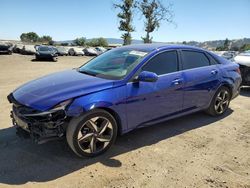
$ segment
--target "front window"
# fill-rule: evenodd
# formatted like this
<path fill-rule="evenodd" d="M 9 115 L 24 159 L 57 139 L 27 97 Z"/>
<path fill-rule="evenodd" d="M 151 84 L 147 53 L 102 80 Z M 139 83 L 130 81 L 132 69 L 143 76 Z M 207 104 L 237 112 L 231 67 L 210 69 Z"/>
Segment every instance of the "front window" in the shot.
<path fill-rule="evenodd" d="M 177 52 L 175 51 L 167 51 L 169 52 L 164 52 L 157 55 L 150 60 L 142 69 L 143 71 L 147 71 L 156 73 L 157 75 L 161 75 L 170 73 L 178 71 L 178 63 Z"/>
<path fill-rule="evenodd" d="M 103 78 L 110 79 L 121 79 L 127 76 L 135 67 L 147 53 L 147 52 L 140 51 L 128 49 L 119 49 L 115 50 L 112 50 L 101 55 L 91 60 L 86 64 L 79 68 L 79 72 Z"/>

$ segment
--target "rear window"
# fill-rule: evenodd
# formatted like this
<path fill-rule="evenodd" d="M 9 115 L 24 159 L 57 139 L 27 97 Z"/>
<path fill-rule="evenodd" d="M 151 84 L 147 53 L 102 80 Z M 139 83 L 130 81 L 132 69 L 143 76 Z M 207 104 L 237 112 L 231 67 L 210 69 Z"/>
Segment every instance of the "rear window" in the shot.
<path fill-rule="evenodd" d="M 209 56 L 210 64 L 213 65 L 218 64 L 218 63 L 215 59 L 211 54 L 207 53 L 208 58 Z"/>
<path fill-rule="evenodd" d="M 183 68 L 184 70 L 189 69 L 201 67 L 208 66 L 210 65 L 209 60 L 206 55 L 202 52 L 190 51 L 183 50 L 182 53 L 183 64 Z"/>

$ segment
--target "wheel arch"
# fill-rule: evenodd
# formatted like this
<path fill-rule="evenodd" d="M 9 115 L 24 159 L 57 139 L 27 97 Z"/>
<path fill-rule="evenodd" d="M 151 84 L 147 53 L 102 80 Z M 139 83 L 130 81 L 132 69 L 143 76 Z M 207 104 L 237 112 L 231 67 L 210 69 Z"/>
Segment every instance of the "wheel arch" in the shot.
<path fill-rule="evenodd" d="M 122 124 L 121 119 L 117 112 L 110 108 L 106 107 L 98 107 L 94 109 L 101 109 L 106 111 L 112 115 L 115 119 L 117 123 L 118 129 L 118 134 L 121 135 L 122 133 Z"/>
<path fill-rule="evenodd" d="M 123 132 L 123 128 L 122 130 L 123 125 L 122 124 L 122 120 L 119 114 L 114 110 L 116 109 L 110 108 L 113 106 L 112 103 L 101 101 L 100 101 L 96 103 L 92 103 L 85 106 L 84 107 L 83 113 L 89 112 L 89 111 L 97 109 L 101 109 L 106 111 L 112 115 L 115 119 L 117 123 L 118 129 L 118 133 L 120 136 Z"/>
<path fill-rule="evenodd" d="M 223 82 L 219 88 L 217 90 L 222 87 L 226 87 L 228 90 L 229 88 L 230 96 L 232 99 L 233 89 L 233 85 L 227 82 Z"/>

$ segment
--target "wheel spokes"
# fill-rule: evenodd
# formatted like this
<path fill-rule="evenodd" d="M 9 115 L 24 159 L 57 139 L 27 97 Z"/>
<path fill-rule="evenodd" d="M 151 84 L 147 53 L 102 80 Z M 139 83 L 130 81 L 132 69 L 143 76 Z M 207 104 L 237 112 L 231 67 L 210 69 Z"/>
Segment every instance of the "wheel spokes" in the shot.
<path fill-rule="evenodd" d="M 81 134 L 82 136 L 80 136 L 80 139 L 78 134 L 78 141 L 80 142 L 81 141 L 85 140 L 93 136 L 93 133 L 88 133 L 84 135 Z M 80 134 L 80 133 L 79 133 Z"/>
<path fill-rule="evenodd" d="M 108 126 L 110 122 L 106 120 L 104 120 L 101 125 L 101 126 L 98 131 L 99 136 L 100 135 L 104 133 Z"/>
<path fill-rule="evenodd" d="M 78 143 L 80 147 L 84 152 L 89 153 L 95 153 L 99 152 L 108 146 L 112 138 L 113 132 L 113 126 L 109 120 L 107 118 L 98 116 L 100 117 L 98 117 L 92 118 L 87 120 L 79 131 L 78 136 Z"/>
<path fill-rule="evenodd" d="M 93 154 L 96 150 L 96 140 L 94 136 L 91 138 L 90 145 L 90 150 Z"/>
<path fill-rule="evenodd" d="M 98 130 L 97 126 L 95 122 L 95 120 L 92 120 L 95 118 L 88 120 L 87 123 L 92 129 L 92 130 L 97 131 Z"/>
<path fill-rule="evenodd" d="M 229 103 L 229 94 L 226 90 L 222 90 L 217 96 L 215 104 L 215 111 L 216 109 L 217 113 L 221 113 L 220 114 L 224 112 L 226 108 Z"/>
<path fill-rule="evenodd" d="M 110 136 L 101 136 L 103 135 L 97 137 L 97 139 L 98 141 L 103 142 L 110 142 L 111 138 Z"/>

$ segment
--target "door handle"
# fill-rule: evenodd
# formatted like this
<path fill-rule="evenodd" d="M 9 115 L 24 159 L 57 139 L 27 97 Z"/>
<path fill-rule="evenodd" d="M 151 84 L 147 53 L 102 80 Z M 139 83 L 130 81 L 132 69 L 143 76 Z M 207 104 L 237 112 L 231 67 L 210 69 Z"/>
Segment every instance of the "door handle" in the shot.
<path fill-rule="evenodd" d="M 211 73 L 213 75 L 215 75 L 219 72 L 216 70 L 212 70 Z"/>
<path fill-rule="evenodd" d="M 176 79 L 171 82 L 175 85 L 178 85 L 182 83 L 182 79 Z"/>

